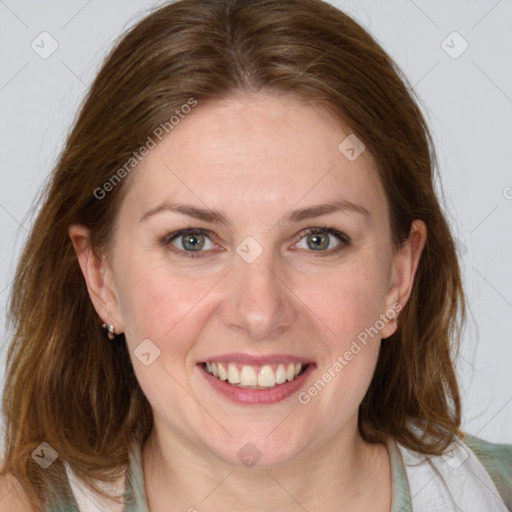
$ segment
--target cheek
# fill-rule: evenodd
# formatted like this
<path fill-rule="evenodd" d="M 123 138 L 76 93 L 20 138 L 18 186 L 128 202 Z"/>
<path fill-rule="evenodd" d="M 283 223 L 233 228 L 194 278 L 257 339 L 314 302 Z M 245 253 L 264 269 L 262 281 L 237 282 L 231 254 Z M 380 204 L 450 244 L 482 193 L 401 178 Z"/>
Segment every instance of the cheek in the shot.
<path fill-rule="evenodd" d="M 158 261 L 154 264 L 148 257 L 146 261 L 142 259 L 127 262 L 124 275 L 131 277 L 123 281 L 120 290 L 119 303 L 129 343 L 134 346 L 141 340 L 148 338 L 160 347 L 165 348 L 171 341 L 173 353 L 183 351 L 200 329 L 200 323 L 192 320 L 199 314 L 204 315 L 204 307 L 209 303 L 207 296 L 218 280 L 218 276 L 200 275 L 191 270 L 180 271 L 167 262 Z"/>
<path fill-rule="evenodd" d="M 328 275 L 318 275 L 316 279 L 304 281 L 297 295 L 307 298 L 306 302 L 310 312 L 308 317 L 311 321 L 315 321 L 320 330 L 319 337 L 324 345 L 319 355 L 318 378 L 312 388 L 306 391 L 304 401 L 315 400 L 327 407 L 337 404 L 338 414 L 345 415 L 356 409 L 363 398 L 371 381 L 379 354 L 382 324 L 383 298 L 387 283 L 385 271 L 377 256 L 369 252 L 364 252 L 345 262 L 343 266 Z"/>
<path fill-rule="evenodd" d="M 374 326 L 382 311 L 385 286 L 384 272 L 370 259 L 366 261 L 356 257 L 334 271 L 312 277 L 308 276 L 303 276 L 295 282 L 294 288 L 298 296 L 303 298 L 305 304 L 310 311 L 309 318 L 317 317 L 322 328 L 323 335 L 330 339 L 332 344 L 341 348 L 349 341 L 355 338 L 367 328 Z"/>
<path fill-rule="evenodd" d="M 203 278 L 190 278 L 184 273 L 178 274 L 169 270 L 169 266 L 160 264 L 155 266 L 132 267 L 131 279 L 126 281 L 123 290 L 122 312 L 126 322 L 126 338 L 138 382 L 151 403 L 153 409 L 163 414 L 176 403 L 188 403 L 187 392 L 182 388 L 195 364 L 189 354 L 204 327 L 198 316 L 205 313 L 204 309 L 208 301 L 203 299 L 216 281 Z M 145 366 L 137 360 L 137 348 L 143 340 L 150 340 L 161 351 L 149 366 Z M 172 403 L 168 400 L 173 397 Z"/>

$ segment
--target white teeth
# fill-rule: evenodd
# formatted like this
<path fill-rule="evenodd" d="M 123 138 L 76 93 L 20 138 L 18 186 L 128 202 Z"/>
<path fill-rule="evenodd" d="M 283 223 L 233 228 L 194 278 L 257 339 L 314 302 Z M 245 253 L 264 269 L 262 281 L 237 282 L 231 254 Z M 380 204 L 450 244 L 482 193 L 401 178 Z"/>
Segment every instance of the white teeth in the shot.
<path fill-rule="evenodd" d="M 227 372 L 222 363 L 218 363 L 218 367 L 219 375 L 218 374 L 219 379 L 223 380 L 227 380 Z"/>
<path fill-rule="evenodd" d="M 286 370 L 284 364 L 279 364 L 276 370 L 275 375 L 275 383 L 277 384 L 281 384 L 285 382 L 286 382 Z"/>
<path fill-rule="evenodd" d="M 227 377 L 229 382 L 232 384 L 236 384 L 241 382 L 240 373 L 236 367 L 233 363 L 230 363 L 228 367 Z"/>
<path fill-rule="evenodd" d="M 258 386 L 265 387 L 271 387 L 275 386 L 275 382 L 274 371 L 270 365 L 266 365 L 262 367 L 258 376 Z"/>
<path fill-rule="evenodd" d="M 255 370 L 250 366 L 244 365 L 240 373 L 240 383 L 244 386 L 253 386 L 257 385 L 257 376 Z"/>
<path fill-rule="evenodd" d="M 252 387 L 257 389 L 270 388 L 294 379 L 299 375 L 303 368 L 303 363 L 281 363 L 276 366 L 269 365 L 265 365 L 257 369 L 250 365 L 242 365 L 239 371 L 240 366 L 235 363 L 205 363 L 205 368 L 207 372 L 220 379 L 238 387 Z"/>

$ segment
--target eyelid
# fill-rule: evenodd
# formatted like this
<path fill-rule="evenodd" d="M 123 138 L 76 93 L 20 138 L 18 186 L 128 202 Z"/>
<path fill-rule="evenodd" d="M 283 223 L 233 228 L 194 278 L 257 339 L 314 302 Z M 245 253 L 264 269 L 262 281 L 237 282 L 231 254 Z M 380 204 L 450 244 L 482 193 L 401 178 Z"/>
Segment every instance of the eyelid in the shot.
<path fill-rule="evenodd" d="M 324 233 L 330 234 L 336 237 L 343 243 L 347 244 L 351 243 L 350 237 L 344 233 L 334 228 L 330 228 L 326 226 L 321 227 L 315 227 L 307 228 L 301 231 L 298 235 L 299 241 L 305 236 L 309 234 Z"/>
<path fill-rule="evenodd" d="M 210 251 L 188 251 L 182 250 L 174 246 L 171 242 L 180 237 L 190 233 L 203 235 L 210 238 L 213 233 L 209 230 L 201 228 L 196 228 L 190 227 L 175 231 L 164 236 L 161 240 L 161 244 L 166 248 L 176 254 L 180 256 L 188 257 L 192 258 L 203 257 Z M 210 241 L 214 244 L 213 240 Z"/>
<path fill-rule="evenodd" d="M 297 235 L 296 240 L 293 245 L 295 245 L 299 242 L 306 236 L 310 234 L 325 233 L 330 234 L 338 238 L 340 244 L 333 249 L 322 251 L 316 251 L 312 250 L 306 251 L 318 256 L 324 256 L 333 255 L 351 244 L 351 240 L 349 236 L 339 230 L 325 226 L 319 226 L 302 229 Z M 190 227 L 175 231 L 164 236 L 161 240 L 162 245 L 177 254 L 187 257 L 202 257 L 210 251 L 184 251 L 173 246 L 171 242 L 180 237 L 190 233 L 204 235 L 211 239 L 213 232 L 207 229 Z M 215 244 L 212 239 L 211 242 Z"/>
<path fill-rule="evenodd" d="M 297 241 L 293 244 L 295 245 L 301 241 L 305 237 L 310 234 L 326 233 L 335 236 L 341 242 L 333 248 L 326 250 L 322 250 L 318 251 L 312 250 L 307 251 L 318 257 L 326 257 L 335 255 L 351 244 L 351 240 L 349 236 L 342 232 L 334 228 L 330 228 L 325 225 L 321 227 L 312 227 L 302 230 L 297 236 Z"/>

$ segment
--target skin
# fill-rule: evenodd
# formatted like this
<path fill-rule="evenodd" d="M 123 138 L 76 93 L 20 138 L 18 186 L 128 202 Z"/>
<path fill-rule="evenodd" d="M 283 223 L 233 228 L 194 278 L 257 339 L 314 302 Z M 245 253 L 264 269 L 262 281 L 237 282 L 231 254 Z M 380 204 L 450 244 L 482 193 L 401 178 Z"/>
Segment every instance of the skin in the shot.
<path fill-rule="evenodd" d="M 154 411 L 154 430 L 142 449 L 145 484 L 151 511 L 164 511 L 171 502 L 176 510 L 222 511 L 241 510 L 313 510 L 390 511 L 391 485 L 389 455 L 385 446 L 364 443 L 357 429 L 357 409 L 371 381 L 380 346 L 397 328 L 391 321 L 306 405 L 300 403 L 295 395 L 273 405 L 236 405 L 210 388 L 196 363 L 220 354 L 238 352 L 257 355 L 282 353 L 302 356 L 317 365 L 300 391 L 306 390 L 349 348 L 354 339 L 394 305 L 406 305 L 427 232 L 423 221 L 414 221 L 408 241 L 399 250 L 392 247 L 387 200 L 368 150 L 351 162 L 337 148 L 351 131 L 324 112 L 289 97 L 257 93 L 197 106 L 133 171 L 108 257 L 91 250 L 86 228 L 74 224 L 69 231 L 96 311 L 107 324 L 114 324 L 117 333 L 125 333 L 137 378 Z M 213 233 L 204 239 L 203 257 L 190 258 L 173 252 L 160 241 L 167 235 L 183 228 L 203 228 Z M 168 200 L 224 212 L 231 225 L 201 221 L 176 212 L 159 213 L 139 222 L 144 213 Z M 368 216 L 346 210 L 293 224 L 283 219 L 292 210 L 342 199 L 366 207 Z M 333 253 L 342 242 L 332 235 L 323 257 L 304 229 L 328 226 L 349 235 L 352 243 Z M 160 349 L 160 356 L 146 367 L 133 354 L 143 339 L 150 339 Z M 254 262 L 248 264 L 235 250 L 247 236 L 253 237 L 264 250 Z M 257 447 L 262 457 L 253 468 L 242 465 L 236 454 L 248 441 Z M 177 237 L 170 245 L 184 254 L 183 238 Z"/>

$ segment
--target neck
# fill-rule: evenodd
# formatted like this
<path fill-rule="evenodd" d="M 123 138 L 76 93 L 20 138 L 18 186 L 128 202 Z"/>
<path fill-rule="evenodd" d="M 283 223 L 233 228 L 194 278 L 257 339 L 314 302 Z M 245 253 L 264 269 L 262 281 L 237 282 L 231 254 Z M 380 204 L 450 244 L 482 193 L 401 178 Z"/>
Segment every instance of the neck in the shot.
<path fill-rule="evenodd" d="M 389 456 L 384 445 L 366 443 L 360 436 L 355 423 L 353 429 L 340 432 L 327 443 L 310 450 L 306 450 L 287 464 L 272 468 L 234 466 L 226 463 L 205 450 L 201 450 L 174 433 L 155 427 L 143 447 L 142 454 L 146 492 L 151 512 L 167 511 L 169 503 L 173 503 L 176 510 L 205 511 L 232 511 L 243 509 L 248 511 L 277 510 L 281 512 L 307 510 L 390 511 L 391 485 Z"/>

